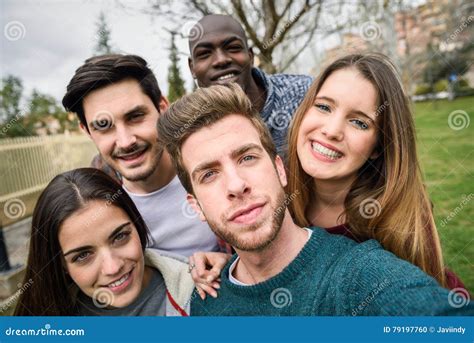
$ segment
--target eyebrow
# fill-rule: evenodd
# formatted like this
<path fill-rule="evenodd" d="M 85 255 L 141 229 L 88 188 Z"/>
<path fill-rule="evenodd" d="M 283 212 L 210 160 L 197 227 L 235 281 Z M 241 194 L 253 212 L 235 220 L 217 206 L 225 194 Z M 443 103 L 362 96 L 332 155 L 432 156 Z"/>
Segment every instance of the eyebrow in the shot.
<path fill-rule="evenodd" d="M 316 100 L 325 100 L 337 106 L 338 102 L 333 99 L 329 97 L 325 96 L 319 96 L 321 97 L 316 97 Z M 356 111 L 350 111 L 354 114 L 360 115 L 365 117 L 371 121 L 374 122 L 376 121 L 368 115 L 364 112 L 359 110 L 354 110 Z"/>
<path fill-rule="evenodd" d="M 85 250 L 91 249 L 93 247 L 91 246 L 83 246 L 81 247 L 75 248 L 71 250 L 64 254 L 62 255 L 65 257 L 70 254 L 73 253 L 79 252 Z M 125 227 L 131 224 L 131 222 L 127 222 L 122 224 L 116 228 L 114 230 L 109 236 L 108 239 L 110 239 L 113 237 L 120 231 Z"/>
<path fill-rule="evenodd" d="M 231 158 L 234 159 L 244 154 L 250 150 L 256 150 L 260 152 L 263 152 L 263 148 L 260 146 L 254 143 L 251 143 L 244 145 L 234 150 L 230 153 Z M 201 173 L 203 171 L 211 168 L 216 166 L 220 164 L 217 160 L 212 160 L 214 161 L 206 161 L 199 164 L 194 169 L 191 175 L 192 179 L 195 179 L 197 174 Z"/>
<path fill-rule="evenodd" d="M 241 37 L 237 36 L 232 36 L 218 43 L 217 45 L 225 46 L 235 41 L 236 40 L 240 41 L 241 43 L 245 45 L 245 44 Z M 210 42 L 201 42 L 197 44 L 196 44 L 193 49 L 193 56 L 195 51 L 195 50 L 199 48 L 213 48 L 214 46 L 214 44 Z"/>
<path fill-rule="evenodd" d="M 133 108 L 125 113 L 124 116 L 125 117 L 129 116 L 138 112 L 147 112 L 147 109 L 145 105 L 138 105 Z M 92 127 L 97 127 L 93 125 L 99 122 L 100 122 L 100 117 L 98 120 L 94 120 L 89 123 L 89 126 Z M 113 121 L 113 118 L 112 119 Z"/>

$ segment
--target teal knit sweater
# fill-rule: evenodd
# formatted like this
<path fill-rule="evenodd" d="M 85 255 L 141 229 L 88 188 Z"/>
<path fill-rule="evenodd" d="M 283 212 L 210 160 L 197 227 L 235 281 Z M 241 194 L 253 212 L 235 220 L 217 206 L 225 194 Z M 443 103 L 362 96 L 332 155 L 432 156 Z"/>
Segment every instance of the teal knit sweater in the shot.
<path fill-rule="evenodd" d="M 453 295 L 443 288 L 432 278 L 413 265 L 384 250 L 377 241 L 371 240 L 359 244 L 343 236 L 329 234 L 323 229 L 313 228 L 313 234 L 299 254 L 282 272 L 266 281 L 252 286 L 240 286 L 229 282 L 229 268 L 236 256 L 232 258 L 223 270 L 221 276 L 222 282 L 217 299 L 207 296 L 204 301 L 194 293 L 191 305 L 191 315 L 200 316 L 311 316 L 320 315 L 324 316 L 341 315 L 345 316 L 364 315 L 474 315 L 474 306 L 473 301 L 460 308 L 451 306 Z"/>

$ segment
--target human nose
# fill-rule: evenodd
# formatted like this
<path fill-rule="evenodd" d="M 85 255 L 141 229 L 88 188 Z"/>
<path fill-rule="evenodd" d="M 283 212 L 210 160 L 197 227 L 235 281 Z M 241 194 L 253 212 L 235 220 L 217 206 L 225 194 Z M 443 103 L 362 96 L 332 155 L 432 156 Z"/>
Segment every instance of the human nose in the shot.
<path fill-rule="evenodd" d="M 218 67 L 227 66 L 231 61 L 230 57 L 228 56 L 226 52 L 221 49 L 217 49 L 215 53 L 215 56 L 213 65 L 214 67 Z"/>
<path fill-rule="evenodd" d="M 105 251 L 107 252 L 103 252 L 102 263 L 102 272 L 104 275 L 111 276 L 117 275 L 121 270 L 124 264 L 124 262 L 122 258 L 112 251 Z"/>
<path fill-rule="evenodd" d="M 345 121 L 343 117 L 336 114 L 332 116 L 328 116 L 325 121 L 323 126 L 322 133 L 329 139 L 333 140 L 340 141 L 344 138 L 344 134 L 343 129 Z"/>
<path fill-rule="evenodd" d="M 227 193 L 228 199 L 232 200 L 236 198 L 241 198 L 245 195 L 250 193 L 250 187 L 247 181 L 235 167 L 231 167 L 226 169 Z"/>
<path fill-rule="evenodd" d="M 136 136 L 129 129 L 122 126 L 116 126 L 116 144 L 118 148 L 123 148 L 121 149 L 127 148 L 131 146 L 136 143 Z"/>

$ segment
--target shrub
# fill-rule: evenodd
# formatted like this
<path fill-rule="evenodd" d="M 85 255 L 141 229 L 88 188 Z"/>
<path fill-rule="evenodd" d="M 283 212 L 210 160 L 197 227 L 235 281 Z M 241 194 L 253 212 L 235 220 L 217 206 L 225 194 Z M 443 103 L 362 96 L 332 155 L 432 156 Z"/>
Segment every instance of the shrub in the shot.
<path fill-rule="evenodd" d="M 422 84 L 418 84 L 416 87 L 415 91 L 415 95 L 422 95 L 427 94 L 432 92 L 432 89 L 430 85 L 424 83 Z"/>

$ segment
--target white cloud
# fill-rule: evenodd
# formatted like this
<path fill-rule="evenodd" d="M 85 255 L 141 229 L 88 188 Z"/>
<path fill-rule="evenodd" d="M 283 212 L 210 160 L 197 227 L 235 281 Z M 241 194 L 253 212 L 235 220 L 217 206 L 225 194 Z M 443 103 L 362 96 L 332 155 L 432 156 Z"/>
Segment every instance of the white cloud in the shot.
<path fill-rule="evenodd" d="M 152 16 L 131 8 L 123 8 L 113 1 L 27 1 L 16 1 L 10 0 L 1 2 L 0 24 L 2 29 L 1 44 L 1 64 L 0 77 L 11 74 L 21 78 L 25 88 L 25 96 L 29 96 L 33 88 L 53 96 L 60 102 L 67 85 L 74 72 L 88 57 L 92 56 L 95 42 L 96 24 L 100 11 L 104 11 L 111 33 L 111 40 L 114 46 L 123 51 L 139 55 L 146 59 L 154 68 L 157 79 L 163 92 L 167 94 L 167 86 L 166 82 L 169 63 L 168 59 L 170 40 L 170 34 L 164 30 L 167 22 L 152 20 Z M 14 41 L 8 39 L 4 32 L 5 26 L 12 21 L 19 21 L 25 27 L 24 38 Z M 181 74 L 186 79 L 188 89 L 191 88 L 192 79 L 188 70 L 186 57 L 181 56 Z M 176 43 L 181 51 L 186 52 L 187 46 L 185 39 L 181 39 Z"/>

